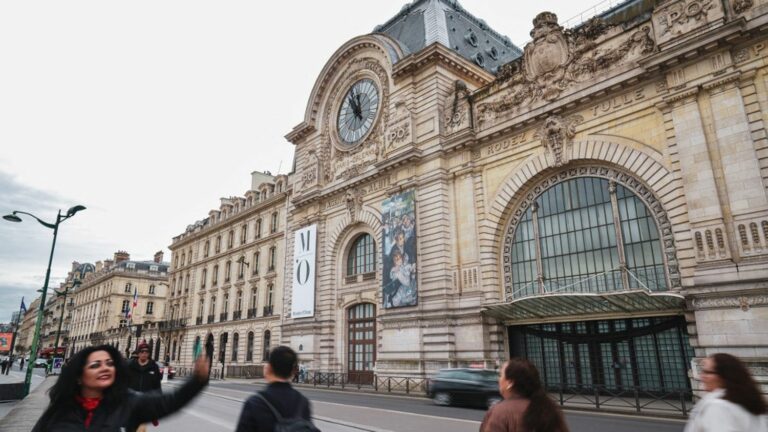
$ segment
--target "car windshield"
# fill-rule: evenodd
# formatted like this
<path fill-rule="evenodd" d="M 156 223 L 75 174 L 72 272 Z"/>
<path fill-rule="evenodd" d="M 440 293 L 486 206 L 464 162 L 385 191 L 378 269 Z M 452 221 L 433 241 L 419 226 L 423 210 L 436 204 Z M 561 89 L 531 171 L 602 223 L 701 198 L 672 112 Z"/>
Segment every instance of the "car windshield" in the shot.
<path fill-rule="evenodd" d="M 496 372 L 492 371 L 479 371 L 480 379 L 486 381 L 497 381 L 498 379 L 498 375 Z"/>

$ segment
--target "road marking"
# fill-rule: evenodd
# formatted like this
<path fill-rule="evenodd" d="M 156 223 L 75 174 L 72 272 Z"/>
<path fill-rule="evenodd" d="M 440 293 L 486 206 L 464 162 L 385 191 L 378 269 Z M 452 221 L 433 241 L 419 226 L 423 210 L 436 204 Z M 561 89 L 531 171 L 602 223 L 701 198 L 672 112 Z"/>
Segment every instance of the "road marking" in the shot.
<path fill-rule="evenodd" d="M 209 422 L 218 426 L 220 426 L 228 430 L 234 430 L 236 426 L 234 423 L 227 422 L 214 417 L 202 414 L 189 408 L 184 408 L 183 412 L 190 415 L 201 419 Z"/>
<path fill-rule="evenodd" d="M 571 409 L 561 407 L 563 412 L 569 414 L 585 416 L 590 416 L 590 415 L 606 417 L 617 417 L 635 420 L 653 420 L 661 422 L 670 422 L 683 424 L 687 423 L 687 419 L 655 416 L 648 414 L 639 415 L 635 414 L 626 414 L 614 412 L 607 412 Z"/>
<path fill-rule="evenodd" d="M 479 425 L 482 422 L 477 421 L 462 419 L 440 416 L 430 415 L 408 412 L 361 406 L 336 403 L 319 401 L 312 401 L 313 404 L 322 404 L 339 406 L 352 407 L 359 409 L 364 409 L 389 413 L 393 413 L 401 415 L 408 415 L 428 418 L 461 422 Z"/>

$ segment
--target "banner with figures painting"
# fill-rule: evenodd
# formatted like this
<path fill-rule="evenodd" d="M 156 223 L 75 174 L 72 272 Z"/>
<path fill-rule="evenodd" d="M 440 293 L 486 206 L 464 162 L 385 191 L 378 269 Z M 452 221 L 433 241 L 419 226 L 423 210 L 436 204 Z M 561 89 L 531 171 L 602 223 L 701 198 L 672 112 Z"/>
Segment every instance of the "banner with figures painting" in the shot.
<path fill-rule="evenodd" d="M 384 309 L 417 305 L 418 298 L 417 279 L 415 197 L 415 192 L 411 190 L 397 194 L 383 201 L 382 206 L 383 238 L 382 245 L 383 280 L 382 293 Z"/>

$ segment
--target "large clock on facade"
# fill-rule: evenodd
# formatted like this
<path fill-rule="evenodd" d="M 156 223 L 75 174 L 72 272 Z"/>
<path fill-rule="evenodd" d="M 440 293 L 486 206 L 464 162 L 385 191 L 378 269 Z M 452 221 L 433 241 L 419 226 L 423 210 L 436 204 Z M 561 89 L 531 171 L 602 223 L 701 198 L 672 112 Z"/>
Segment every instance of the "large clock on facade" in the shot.
<path fill-rule="evenodd" d="M 353 84 L 346 93 L 339 109 L 337 124 L 338 134 L 342 142 L 349 145 L 355 144 L 361 141 L 371 129 L 374 123 L 379 107 L 379 91 L 374 81 L 370 79 L 361 79 Z"/>

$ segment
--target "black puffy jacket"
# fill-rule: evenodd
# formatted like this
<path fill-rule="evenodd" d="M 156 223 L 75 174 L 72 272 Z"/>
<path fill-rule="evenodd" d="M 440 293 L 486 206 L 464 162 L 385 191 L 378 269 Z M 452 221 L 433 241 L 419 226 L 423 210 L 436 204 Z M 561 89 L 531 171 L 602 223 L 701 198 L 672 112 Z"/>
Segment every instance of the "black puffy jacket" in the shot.
<path fill-rule="evenodd" d="M 179 410 L 200 393 L 207 384 L 193 377 L 175 392 L 163 393 L 155 390 L 142 394 L 129 389 L 125 401 L 119 404 L 112 403 L 108 400 L 104 400 L 95 410 L 89 427 L 86 429 L 84 423 L 86 416 L 86 411 L 78 406 L 74 409 L 63 409 L 54 413 L 48 424 L 42 424 L 43 419 L 39 420 L 32 432 L 134 432 L 139 425 L 167 416 Z"/>
<path fill-rule="evenodd" d="M 162 376 L 156 362 L 150 359 L 146 365 L 140 365 L 137 359 L 134 359 L 129 362 L 128 367 L 130 379 L 129 382 L 129 388 L 139 392 L 144 392 L 154 390 L 161 390 L 161 384 Z"/>

